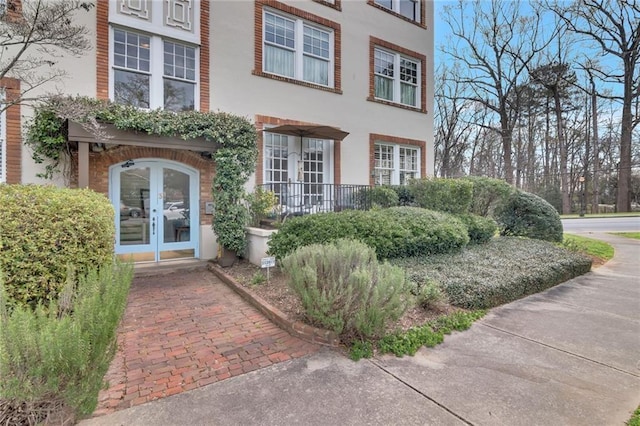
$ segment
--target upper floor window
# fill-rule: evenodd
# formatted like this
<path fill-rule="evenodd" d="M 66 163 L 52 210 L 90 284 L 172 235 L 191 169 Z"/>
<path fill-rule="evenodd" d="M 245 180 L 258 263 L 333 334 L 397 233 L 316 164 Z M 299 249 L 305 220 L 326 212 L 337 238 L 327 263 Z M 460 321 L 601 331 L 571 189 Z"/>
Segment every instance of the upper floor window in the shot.
<path fill-rule="evenodd" d="M 314 84 L 333 87 L 334 83 L 334 76 L 333 31 L 300 19 L 265 11 L 264 15 L 263 54 L 263 72 L 278 75 Z"/>
<path fill-rule="evenodd" d="M 113 99 L 118 103 L 131 105 L 142 108 L 162 108 L 175 111 L 193 110 L 197 104 L 197 85 L 198 81 L 197 48 L 193 46 L 164 39 L 156 35 L 150 35 L 114 28 L 112 48 L 113 54 Z"/>
<path fill-rule="evenodd" d="M 420 62 L 414 59 L 406 57 L 403 55 L 378 48 L 374 48 L 374 94 L 375 98 L 410 106 L 415 107 L 419 107 L 420 92 Z"/>
<path fill-rule="evenodd" d="M 407 18 L 420 23 L 420 4 L 418 0 L 374 0 L 375 4 L 399 14 Z"/>

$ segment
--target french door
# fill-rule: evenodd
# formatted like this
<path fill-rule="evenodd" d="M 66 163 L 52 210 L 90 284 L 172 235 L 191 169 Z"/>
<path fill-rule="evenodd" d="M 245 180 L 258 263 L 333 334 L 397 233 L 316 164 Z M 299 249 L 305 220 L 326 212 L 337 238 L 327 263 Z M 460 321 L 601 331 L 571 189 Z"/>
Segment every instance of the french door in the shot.
<path fill-rule="evenodd" d="M 125 162 L 110 167 L 110 197 L 116 211 L 116 254 L 140 262 L 199 257 L 199 251 L 199 179 L 197 171 L 178 163 L 162 160 L 145 159 Z"/>

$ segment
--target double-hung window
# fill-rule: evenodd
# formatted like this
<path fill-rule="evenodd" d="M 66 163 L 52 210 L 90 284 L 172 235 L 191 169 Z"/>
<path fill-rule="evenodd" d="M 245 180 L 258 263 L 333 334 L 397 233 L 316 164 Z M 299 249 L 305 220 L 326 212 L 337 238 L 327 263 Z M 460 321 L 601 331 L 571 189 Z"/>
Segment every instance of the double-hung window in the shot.
<path fill-rule="evenodd" d="M 197 88 L 197 50 L 194 46 L 165 39 L 157 35 L 148 35 L 114 27 L 113 32 L 113 98 L 116 102 L 143 108 L 162 108 L 174 111 L 193 110 L 196 104 Z"/>
<path fill-rule="evenodd" d="M 418 60 L 390 51 L 376 47 L 374 50 L 374 94 L 375 98 L 414 107 L 420 107 L 420 78 L 421 74 L 420 69 L 421 64 Z"/>
<path fill-rule="evenodd" d="M 377 185 L 403 185 L 407 184 L 408 180 L 420 177 L 420 148 L 394 144 L 376 143 L 374 149 L 374 183 Z"/>
<path fill-rule="evenodd" d="M 281 15 L 270 11 L 264 11 L 263 56 L 263 72 L 269 73 L 324 86 L 333 86 L 333 31 L 298 18 Z"/>
<path fill-rule="evenodd" d="M 382 7 L 399 14 L 407 18 L 419 23 L 420 21 L 420 5 L 419 0 L 375 0 L 375 3 Z"/>

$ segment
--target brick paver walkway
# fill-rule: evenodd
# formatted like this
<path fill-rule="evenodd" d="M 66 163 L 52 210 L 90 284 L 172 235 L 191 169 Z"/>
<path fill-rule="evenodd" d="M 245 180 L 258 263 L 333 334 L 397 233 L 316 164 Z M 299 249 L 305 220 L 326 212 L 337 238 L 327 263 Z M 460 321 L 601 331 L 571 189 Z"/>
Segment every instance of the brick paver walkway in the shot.
<path fill-rule="evenodd" d="M 118 335 L 119 349 L 105 378 L 110 387 L 100 393 L 98 407 L 94 415 L 104 414 L 189 390 L 263 367 L 316 352 L 320 347 L 295 338 L 275 325 L 208 271 L 196 271 L 135 279 L 132 285 L 127 308 Z"/>

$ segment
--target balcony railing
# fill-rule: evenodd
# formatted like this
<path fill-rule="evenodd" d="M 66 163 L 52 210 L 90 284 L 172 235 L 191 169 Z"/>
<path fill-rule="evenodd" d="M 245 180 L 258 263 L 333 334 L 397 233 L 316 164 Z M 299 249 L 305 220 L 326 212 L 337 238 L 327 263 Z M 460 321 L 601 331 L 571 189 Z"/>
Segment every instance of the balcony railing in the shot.
<path fill-rule="evenodd" d="M 371 208 L 369 185 L 332 184 L 316 184 L 299 182 L 301 183 L 274 183 L 259 185 L 265 190 L 274 192 L 278 199 L 277 215 L 283 217 L 325 212 L 336 212 L 349 209 L 356 210 L 367 210 Z"/>

